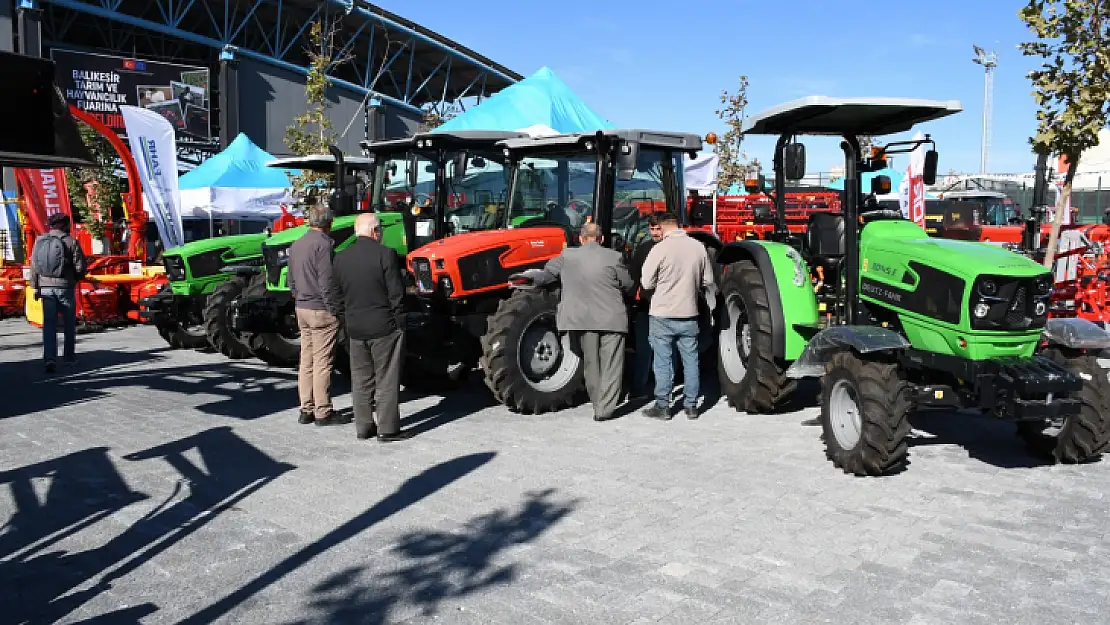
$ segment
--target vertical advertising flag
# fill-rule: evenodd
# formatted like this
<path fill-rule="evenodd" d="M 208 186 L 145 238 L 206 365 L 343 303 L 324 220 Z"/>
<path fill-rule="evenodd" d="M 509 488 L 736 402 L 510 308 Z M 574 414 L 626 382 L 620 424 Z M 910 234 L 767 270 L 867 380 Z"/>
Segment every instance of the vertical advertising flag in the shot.
<path fill-rule="evenodd" d="M 158 113 L 146 109 L 124 105 L 120 107 L 131 149 L 139 172 L 145 206 L 156 224 L 165 250 L 184 244 L 178 182 L 175 132 L 173 125 Z"/>
<path fill-rule="evenodd" d="M 922 228 L 925 229 L 925 189 L 923 178 L 926 150 L 924 144 L 919 144 L 910 154 L 906 178 L 908 179 L 907 192 L 908 218 Z M 924 139 L 924 135 L 919 132 L 912 138 L 916 141 Z"/>
<path fill-rule="evenodd" d="M 62 213 L 72 218 L 72 215 L 64 168 L 45 169 L 16 168 L 14 172 L 24 200 L 24 211 L 36 234 L 41 234 L 47 231 L 47 220 L 50 215 Z"/>

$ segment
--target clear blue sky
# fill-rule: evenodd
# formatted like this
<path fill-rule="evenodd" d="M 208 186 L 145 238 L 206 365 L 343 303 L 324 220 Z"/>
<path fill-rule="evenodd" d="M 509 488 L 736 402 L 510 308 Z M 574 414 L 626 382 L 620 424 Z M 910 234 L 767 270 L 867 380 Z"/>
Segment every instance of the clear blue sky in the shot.
<path fill-rule="evenodd" d="M 379 0 L 382 7 L 431 28 L 524 75 L 548 65 L 595 110 L 618 126 L 704 133 L 724 130 L 714 114 L 721 89 L 734 89 L 740 73 L 749 76 L 749 113 L 804 95 L 913 97 L 961 101 L 965 112 L 919 127 L 938 141 L 941 171 L 977 172 L 979 168 L 984 70 L 971 62 L 973 43 L 998 52 L 1000 59 L 995 74 L 993 137 L 988 166 L 992 172 L 1032 171 L 1034 160 L 1027 143 L 1035 127 L 1035 106 L 1026 74 L 1035 64 L 1022 56 L 1016 45 L 1029 36 L 1016 11 L 1025 2 L 994 0 L 937 0 L 929 3 L 864 0 L 792 0 L 788 1 L 708 0 L 663 3 L 628 0 L 563 0 L 559 2 L 484 0 L 477 2 L 410 2 Z M 809 171 L 827 171 L 842 161 L 833 139 L 807 139 Z M 746 139 L 745 150 L 768 164 L 772 145 L 765 138 Z"/>

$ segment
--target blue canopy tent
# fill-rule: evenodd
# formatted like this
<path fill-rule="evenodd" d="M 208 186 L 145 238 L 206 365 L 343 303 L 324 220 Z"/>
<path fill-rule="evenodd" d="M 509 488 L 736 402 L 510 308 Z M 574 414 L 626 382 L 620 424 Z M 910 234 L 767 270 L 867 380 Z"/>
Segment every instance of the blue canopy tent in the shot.
<path fill-rule="evenodd" d="M 246 219 L 273 218 L 280 216 L 282 204 L 291 203 L 288 174 L 298 172 L 265 166 L 276 158 L 259 147 L 241 132 L 225 150 L 213 156 L 179 178 L 183 217 L 230 218 Z"/>
<path fill-rule="evenodd" d="M 467 111 L 436 128 L 433 132 L 468 130 L 492 130 L 528 132 L 532 134 L 557 134 L 587 132 L 616 127 L 595 112 L 578 96 L 550 68 L 544 67 L 527 78 L 506 88 Z"/>

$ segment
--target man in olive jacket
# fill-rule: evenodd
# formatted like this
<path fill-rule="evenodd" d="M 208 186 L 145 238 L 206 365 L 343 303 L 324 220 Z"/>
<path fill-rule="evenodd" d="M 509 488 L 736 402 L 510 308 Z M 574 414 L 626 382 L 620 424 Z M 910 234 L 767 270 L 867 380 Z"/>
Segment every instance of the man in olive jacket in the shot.
<path fill-rule="evenodd" d="M 601 246 L 602 236 L 596 223 L 585 223 L 580 229 L 581 246 L 566 249 L 557 257 L 548 262 L 543 271 L 562 281 L 561 299 L 557 312 L 558 330 L 575 333 L 581 345 L 586 388 L 594 408 L 594 420 L 601 421 L 612 419 L 621 397 L 626 336 L 628 329 L 628 313 L 624 298 L 635 286 L 619 252 Z"/>

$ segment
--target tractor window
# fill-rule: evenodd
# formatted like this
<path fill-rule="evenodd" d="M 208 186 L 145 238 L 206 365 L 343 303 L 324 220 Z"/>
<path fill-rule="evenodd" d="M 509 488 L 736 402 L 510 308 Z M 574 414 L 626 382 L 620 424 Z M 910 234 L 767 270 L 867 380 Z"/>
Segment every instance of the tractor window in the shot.
<path fill-rule="evenodd" d="M 386 212 L 397 211 L 411 204 L 412 194 L 408 186 L 408 171 L 411 164 L 407 153 L 384 155 L 380 156 L 382 164 L 377 167 L 374 178 L 374 188 L 371 201 L 372 207 L 375 212 Z"/>
<path fill-rule="evenodd" d="M 538 219 L 560 223 L 575 231 L 594 215 L 594 192 L 597 173 L 597 163 L 594 155 L 581 155 L 568 157 L 552 156 L 543 158 L 527 157 L 521 160 L 517 171 L 509 220 L 510 226 L 517 226 L 527 221 Z"/>
<path fill-rule="evenodd" d="M 985 205 L 985 224 L 994 225 L 1004 225 L 1009 223 L 1011 219 L 1017 217 L 1017 212 L 1016 207 L 1009 198 L 989 198 L 984 201 Z"/>
<path fill-rule="evenodd" d="M 468 156 L 468 162 L 464 178 L 456 183 L 454 179 L 454 155 L 449 155 L 446 168 L 446 181 L 449 194 L 447 199 L 446 222 L 450 224 L 449 232 L 457 233 L 498 228 L 503 222 L 508 185 L 506 168 L 492 155 L 475 153 Z"/>
<path fill-rule="evenodd" d="M 612 225 L 613 231 L 609 233 L 609 240 L 616 245 L 632 249 L 640 242 L 649 236 L 647 217 L 653 213 L 659 213 L 668 211 L 667 198 L 664 183 L 664 163 L 668 161 L 676 168 L 677 178 L 675 182 L 681 188 L 681 174 L 683 165 L 680 155 L 677 161 L 672 155 L 665 155 L 662 151 L 641 149 L 638 156 L 636 170 L 631 180 L 615 182 L 614 201 Z"/>

